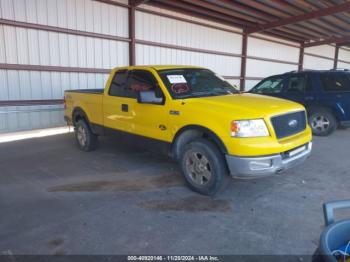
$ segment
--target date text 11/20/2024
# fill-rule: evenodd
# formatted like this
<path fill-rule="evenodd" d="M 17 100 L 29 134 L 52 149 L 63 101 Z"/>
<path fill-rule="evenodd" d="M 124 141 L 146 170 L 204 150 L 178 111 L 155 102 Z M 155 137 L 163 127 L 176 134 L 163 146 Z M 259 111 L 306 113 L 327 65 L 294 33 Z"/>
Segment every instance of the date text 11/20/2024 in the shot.
<path fill-rule="evenodd" d="M 128 256 L 127 259 L 129 261 L 219 261 L 219 258 L 216 256 L 208 256 L 204 255 L 198 256 L 178 256 L 174 255 L 170 256 L 162 256 L 158 255 L 160 256 Z"/>

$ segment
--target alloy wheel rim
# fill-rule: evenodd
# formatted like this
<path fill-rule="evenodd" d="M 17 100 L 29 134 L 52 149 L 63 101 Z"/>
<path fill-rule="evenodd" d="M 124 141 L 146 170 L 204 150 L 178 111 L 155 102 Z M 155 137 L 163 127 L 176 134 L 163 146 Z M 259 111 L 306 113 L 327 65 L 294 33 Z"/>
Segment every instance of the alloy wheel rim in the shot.
<path fill-rule="evenodd" d="M 317 115 L 312 118 L 311 125 L 312 129 L 320 132 L 327 131 L 330 126 L 330 122 L 328 118 L 322 115 Z"/>
<path fill-rule="evenodd" d="M 202 154 L 198 152 L 191 152 L 186 160 L 186 168 L 190 178 L 195 184 L 202 186 L 207 184 L 210 180 L 212 176 L 212 170 L 210 162 L 207 158 L 207 157 Z"/>
<path fill-rule="evenodd" d="M 85 128 L 84 128 L 81 126 L 79 126 L 77 132 L 77 138 L 79 142 L 79 143 L 81 146 L 85 146 L 86 145 L 87 137 L 86 131 Z"/>

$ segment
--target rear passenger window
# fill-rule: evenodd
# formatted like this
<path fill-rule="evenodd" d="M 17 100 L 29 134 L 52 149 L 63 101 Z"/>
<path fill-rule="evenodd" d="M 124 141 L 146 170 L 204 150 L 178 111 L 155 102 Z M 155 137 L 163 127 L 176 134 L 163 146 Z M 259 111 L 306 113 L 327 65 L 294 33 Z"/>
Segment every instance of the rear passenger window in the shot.
<path fill-rule="evenodd" d="M 128 72 L 127 70 L 120 70 L 122 71 L 117 71 L 112 81 L 109 91 L 109 95 L 113 96 L 117 96 L 124 97 L 125 93 L 126 85 L 127 80 Z"/>
<path fill-rule="evenodd" d="M 307 75 L 303 74 L 301 75 L 295 75 L 290 77 L 289 80 L 288 86 L 286 90 L 286 92 L 291 93 L 301 93 L 308 92 L 312 91 L 312 85 L 311 80 Z"/>
<path fill-rule="evenodd" d="M 323 86 L 324 91 L 338 91 L 342 92 L 345 91 L 350 91 L 350 79 L 349 74 L 343 73 L 329 73 L 325 74 L 321 74 L 320 78 Z"/>

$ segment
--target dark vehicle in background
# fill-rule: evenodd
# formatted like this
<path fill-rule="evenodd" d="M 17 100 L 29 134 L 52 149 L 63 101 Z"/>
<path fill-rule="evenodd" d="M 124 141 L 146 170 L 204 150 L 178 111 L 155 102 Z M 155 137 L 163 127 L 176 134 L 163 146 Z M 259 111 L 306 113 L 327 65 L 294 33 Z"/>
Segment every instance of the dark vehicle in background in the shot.
<path fill-rule="evenodd" d="M 305 70 L 301 71 L 293 71 L 279 75 L 275 75 L 264 79 L 248 92 L 282 98 L 298 102 L 304 105 L 308 111 L 309 123 L 312 129 L 314 135 L 322 136 L 326 136 L 332 133 L 338 126 L 345 127 L 350 127 L 350 71 L 346 70 Z"/>

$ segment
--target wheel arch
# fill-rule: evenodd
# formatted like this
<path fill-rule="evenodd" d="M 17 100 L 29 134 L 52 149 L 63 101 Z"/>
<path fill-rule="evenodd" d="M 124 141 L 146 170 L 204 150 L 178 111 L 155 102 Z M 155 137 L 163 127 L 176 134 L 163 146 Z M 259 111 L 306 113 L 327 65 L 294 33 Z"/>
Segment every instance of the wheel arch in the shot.
<path fill-rule="evenodd" d="M 206 138 L 212 141 L 224 155 L 228 153 L 227 149 L 225 145 L 219 137 L 218 135 L 217 135 L 211 130 L 203 126 L 197 125 L 187 125 L 178 130 L 175 136 L 171 145 L 171 156 L 176 160 L 178 160 L 180 154 L 183 147 L 191 141 L 192 141 L 197 138 Z"/>
<path fill-rule="evenodd" d="M 74 126 L 78 121 L 82 119 L 85 120 L 88 125 L 90 125 L 89 119 L 87 115 L 84 110 L 80 107 L 76 107 L 76 109 L 75 107 L 72 113 L 72 122 Z"/>
<path fill-rule="evenodd" d="M 334 107 L 330 105 L 310 105 L 307 109 L 308 117 L 310 117 L 312 112 L 316 111 L 320 109 L 327 110 L 334 116 L 337 122 L 339 122 L 339 109 Z"/>

